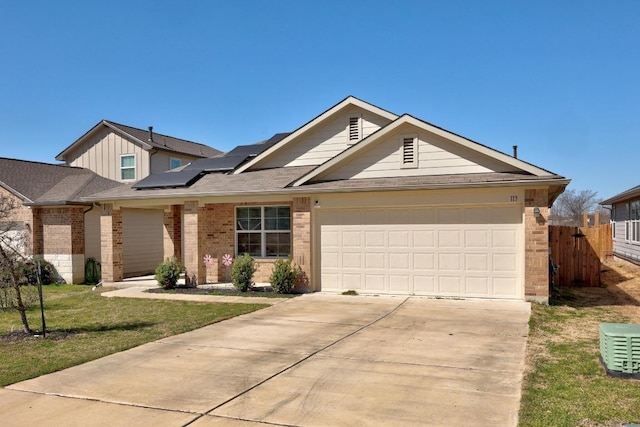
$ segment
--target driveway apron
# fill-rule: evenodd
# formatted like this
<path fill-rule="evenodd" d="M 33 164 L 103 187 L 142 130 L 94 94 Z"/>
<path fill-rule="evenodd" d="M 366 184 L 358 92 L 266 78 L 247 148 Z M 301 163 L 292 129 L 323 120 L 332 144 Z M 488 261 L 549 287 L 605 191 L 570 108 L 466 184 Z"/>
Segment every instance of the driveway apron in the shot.
<path fill-rule="evenodd" d="M 0 409 L 5 425 L 25 425 L 39 422 L 48 425 L 232 426 L 269 425 L 301 426 L 406 425 L 517 425 L 517 420 L 530 306 L 523 302 L 461 301 L 419 298 L 347 296 L 312 294 L 288 300 L 277 305 L 180 335 L 170 337 L 68 369 L 0 389 Z"/>

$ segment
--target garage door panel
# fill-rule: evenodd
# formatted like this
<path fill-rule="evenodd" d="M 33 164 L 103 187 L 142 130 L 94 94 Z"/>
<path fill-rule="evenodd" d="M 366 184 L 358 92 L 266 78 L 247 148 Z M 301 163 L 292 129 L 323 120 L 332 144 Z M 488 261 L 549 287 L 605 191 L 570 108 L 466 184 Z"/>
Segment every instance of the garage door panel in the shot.
<path fill-rule="evenodd" d="M 442 294 L 453 295 L 462 295 L 462 285 L 460 276 L 445 276 L 441 275 L 438 279 L 438 293 Z"/>
<path fill-rule="evenodd" d="M 465 294 L 472 296 L 485 296 L 483 297 L 490 296 L 491 292 L 490 287 L 490 279 L 487 277 L 465 277 Z"/>
<path fill-rule="evenodd" d="M 385 247 L 385 232 L 381 230 L 379 231 L 375 231 L 365 230 L 365 243 L 368 248 L 381 248 L 381 249 Z"/>
<path fill-rule="evenodd" d="M 521 241 L 522 223 L 521 207 L 478 206 L 474 207 L 436 207 L 345 210 L 338 214 L 332 211 L 319 210 L 321 262 L 321 286 L 323 290 L 337 290 L 358 289 L 363 292 L 446 296 L 512 298 L 522 298 L 523 294 L 521 275 L 523 258 Z M 326 219 L 335 223 L 327 225 Z"/>
<path fill-rule="evenodd" d="M 517 257 L 513 254 L 493 254 L 493 270 L 496 272 L 504 272 L 515 273 L 517 270 Z"/>
<path fill-rule="evenodd" d="M 504 229 L 492 230 L 492 248 L 503 248 L 511 250 L 514 250 L 517 246 L 515 230 L 513 228 Z"/>
<path fill-rule="evenodd" d="M 434 270 L 435 266 L 435 253 L 413 253 L 413 267 L 414 271 L 430 270 Z"/>
<path fill-rule="evenodd" d="M 465 254 L 465 268 L 467 271 L 478 272 L 480 271 L 485 272 L 489 272 L 490 268 L 490 259 L 488 254 Z"/>
<path fill-rule="evenodd" d="M 439 248 L 461 248 L 462 244 L 461 231 L 456 229 L 450 230 L 438 230 L 438 242 L 437 244 Z"/>
<path fill-rule="evenodd" d="M 391 270 L 407 270 L 411 268 L 411 254 L 407 252 L 392 252 L 388 254 L 388 268 Z"/>
<path fill-rule="evenodd" d="M 389 274 L 389 289 L 393 292 L 398 293 L 407 294 L 412 292 L 411 279 L 409 274 L 400 275 L 394 274 Z"/>
<path fill-rule="evenodd" d="M 385 263 L 386 253 L 384 252 L 366 252 L 365 255 L 365 266 L 367 269 L 380 268 L 384 268 L 387 264 Z"/>
<path fill-rule="evenodd" d="M 416 230 L 412 232 L 413 246 L 415 248 L 435 248 L 435 234 L 434 230 Z"/>

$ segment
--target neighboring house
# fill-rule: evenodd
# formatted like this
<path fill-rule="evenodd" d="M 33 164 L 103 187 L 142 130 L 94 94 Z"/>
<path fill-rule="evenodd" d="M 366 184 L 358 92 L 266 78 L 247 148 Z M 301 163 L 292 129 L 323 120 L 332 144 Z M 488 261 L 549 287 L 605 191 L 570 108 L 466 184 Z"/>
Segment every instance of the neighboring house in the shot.
<path fill-rule="evenodd" d="M 53 264 L 62 278 L 68 282 L 81 283 L 84 276 L 84 263 L 88 248 L 97 241 L 99 254 L 99 236 L 94 236 L 93 241 L 85 241 L 85 217 L 95 209 L 93 203 L 83 201 L 81 197 L 123 185 L 102 177 L 89 170 L 80 168 L 4 158 L 0 158 L 0 195 L 18 201 L 12 220 L 16 234 L 16 245 L 22 252 L 44 258 Z"/>
<path fill-rule="evenodd" d="M 260 265 L 254 279 L 259 282 L 267 281 L 275 259 L 290 257 L 301 267 L 308 291 L 340 292 L 353 289 L 362 294 L 391 294 L 540 300 L 548 300 L 548 209 L 569 183 L 567 179 L 406 114 L 400 116 L 350 96 L 291 133 L 279 134 L 261 144 L 239 147 L 221 157 L 198 160 L 180 170 L 153 174 L 143 180 L 84 198 L 100 204 L 100 216 L 103 280 L 119 281 L 128 275 L 123 268 L 129 256 L 121 243 L 127 232 L 121 224 L 126 211 L 151 208 L 163 210 L 162 235 L 164 256 L 177 256 L 199 283 L 224 277 L 225 268 L 220 261 L 224 254 L 251 253 Z M 211 254 L 218 265 L 204 267 L 204 255 Z"/>
<path fill-rule="evenodd" d="M 53 263 L 62 277 L 68 282 L 80 283 L 84 278 L 84 263 L 90 256 L 101 262 L 100 209 L 96 204 L 81 199 L 81 197 L 145 178 L 151 173 L 182 167 L 197 159 L 215 156 L 222 152 L 202 144 L 152 132 L 152 127 L 147 131 L 103 120 L 60 153 L 55 159 L 66 162 L 64 166 L 10 159 L 0 159 L 0 185 L 2 193 L 18 199 L 21 203 L 15 217 L 20 231 L 31 231 L 31 237 L 25 242 L 26 252 L 41 256 Z M 163 209 L 148 205 L 145 209 L 122 209 L 122 227 L 125 231 L 121 244 L 126 257 L 124 271 L 128 276 L 151 273 L 163 259 Z"/>
<path fill-rule="evenodd" d="M 613 246 L 613 255 L 622 258 L 640 265 L 640 185 L 632 188 L 600 202 L 601 206 L 611 206 L 611 215 Z"/>
<path fill-rule="evenodd" d="M 67 165 L 87 168 L 104 177 L 124 183 L 137 181 L 153 173 L 161 172 L 179 167 L 200 158 L 212 157 L 222 154 L 220 151 L 202 144 L 152 132 L 154 127 L 149 127 L 148 131 L 103 120 L 56 156 L 56 160 L 63 161 Z"/>

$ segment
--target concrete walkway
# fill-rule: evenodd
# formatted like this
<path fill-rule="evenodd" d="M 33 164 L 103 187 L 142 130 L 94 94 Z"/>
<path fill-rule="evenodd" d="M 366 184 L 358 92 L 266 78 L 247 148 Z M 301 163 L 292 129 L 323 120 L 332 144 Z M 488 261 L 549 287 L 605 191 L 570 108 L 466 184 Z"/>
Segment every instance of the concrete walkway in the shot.
<path fill-rule="evenodd" d="M 176 336 L 170 337 L 78 366 L 0 389 L 0 412 L 5 426 L 43 425 L 52 426 L 239 426 L 278 425 L 282 426 L 433 425 L 516 426 L 530 306 L 523 302 L 460 301 L 417 298 L 370 297 L 311 294 L 283 301 L 268 308 Z"/>

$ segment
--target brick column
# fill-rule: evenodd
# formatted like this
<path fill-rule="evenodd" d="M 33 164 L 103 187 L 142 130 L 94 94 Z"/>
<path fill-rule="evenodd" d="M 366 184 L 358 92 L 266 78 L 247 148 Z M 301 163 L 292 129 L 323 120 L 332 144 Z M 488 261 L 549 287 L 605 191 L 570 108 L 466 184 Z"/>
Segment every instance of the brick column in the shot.
<path fill-rule="evenodd" d="M 172 205 L 171 207 L 164 211 L 163 245 L 164 250 L 164 254 L 163 256 L 165 259 L 174 256 L 180 261 L 182 257 L 181 226 L 181 220 L 182 210 L 180 205 Z"/>
<path fill-rule="evenodd" d="M 311 281 L 311 201 L 310 197 L 294 197 L 293 201 L 292 236 L 293 245 L 292 252 L 294 262 L 300 267 L 302 275 L 301 279 L 296 287 L 296 291 L 310 291 L 314 290 L 314 285 Z"/>
<path fill-rule="evenodd" d="M 203 261 L 205 240 L 206 232 L 205 228 L 206 222 L 206 209 L 199 207 L 198 201 L 186 201 L 184 204 L 183 218 L 184 216 L 184 249 L 183 247 L 185 268 L 189 277 L 195 276 L 197 284 L 201 284 L 205 282 L 206 274 L 206 269 Z"/>
<path fill-rule="evenodd" d="M 548 249 L 549 245 L 548 226 L 549 210 L 547 206 L 548 202 L 548 193 L 547 189 L 531 189 L 525 191 L 525 299 L 539 302 L 548 303 L 549 293 Z M 539 209 L 541 214 L 540 218 L 535 218 L 534 211 L 535 206 Z"/>
<path fill-rule="evenodd" d="M 100 228 L 101 234 L 101 251 L 102 279 L 106 282 L 117 282 L 122 281 L 123 277 L 122 214 L 122 210 L 113 208 L 113 204 L 106 203 L 101 206 Z"/>
<path fill-rule="evenodd" d="M 33 220 L 32 218 L 31 243 L 31 252 L 33 256 L 38 257 L 42 257 L 44 254 L 43 231 L 42 212 L 42 208 L 34 207 L 32 211 Z"/>

